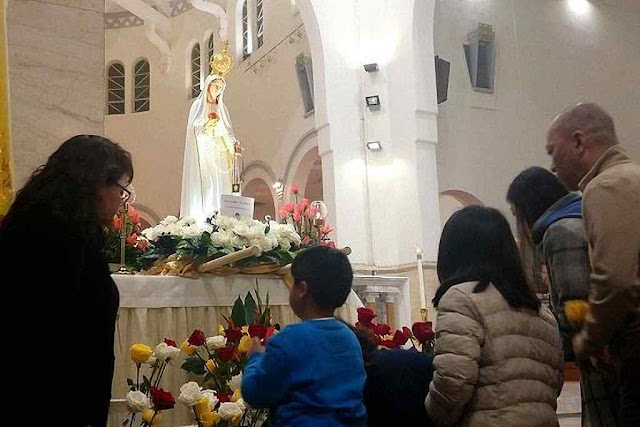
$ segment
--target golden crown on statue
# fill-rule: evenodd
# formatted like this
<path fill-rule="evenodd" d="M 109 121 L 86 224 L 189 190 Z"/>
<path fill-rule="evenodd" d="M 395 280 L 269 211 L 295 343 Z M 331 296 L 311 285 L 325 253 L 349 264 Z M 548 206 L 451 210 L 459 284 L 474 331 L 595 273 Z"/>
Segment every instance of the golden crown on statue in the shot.
<path fill-rule="evenodd" d="M 220 76 L 225 76 L 232 69 L 233 65 L 233 60 L 228 51 L 229 42 L 227 40 L 221 52 L 216 53 L 211 57 L 210 61 L 211 67 L 214 73 Z"/>

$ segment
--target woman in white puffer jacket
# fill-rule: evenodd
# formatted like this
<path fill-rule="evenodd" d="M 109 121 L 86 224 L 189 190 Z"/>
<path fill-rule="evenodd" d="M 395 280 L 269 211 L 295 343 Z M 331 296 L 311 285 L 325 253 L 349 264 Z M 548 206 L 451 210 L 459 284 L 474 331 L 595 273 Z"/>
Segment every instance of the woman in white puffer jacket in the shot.
<path fill-rule="evenodd" d="M 438 275 L 441 285 L 433 299 L 438 311 L 436 330 L 437 337 L 434 375 L 425 404 L 431 419 L 439 425 L 490 426 L 557 426 L 556 402 L 563 383 L 563 357 L 562 344 L 555 318 L 547 308 L 543 307 L 527 285 L 514 239 L 506 219 L 495 209 L 477 206 L 472 206 L 455 213 L 445 225 L 441 238 L 438 259 Z"/>

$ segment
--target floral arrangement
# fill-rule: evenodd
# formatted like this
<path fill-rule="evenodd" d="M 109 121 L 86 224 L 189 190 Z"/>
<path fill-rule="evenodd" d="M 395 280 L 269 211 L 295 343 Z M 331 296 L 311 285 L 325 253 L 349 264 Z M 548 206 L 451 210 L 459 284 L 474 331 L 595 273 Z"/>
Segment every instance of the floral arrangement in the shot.
<path fill-rule="evenodd" d="M 162 270 L 166 269 L 166 262 L 173 263 L 168 266 L 180 274 L 189 266 L 194 267 L 206 261 L 230 254 L 251 246 L 258 246 L 262 252 L 258 255 L 238 262 L 231 267 L 249 267 L 268 264 L 278 267 L 291 263 L 296 253 L 301 247 L 301 238 L 292 225 L 278 223 L 273 221 L 266 223 L 250 219 L 237 219 L 233 217 L 215 216 L 205 223 L 199 223 L 192 218 L 180 218 L 169 216 L 160 222 L 157 226 L 143 230 L 141 234 L 148 243 L 148 249 L 142 258 L 142 267 L 149 270 L 154 264 Z"/>
<path fill-rule="evenodd" d="M 292 184 L 291 189 L 295 201 L 284 205 L 279 211 L 279 216 L 282 223 L 292 225 L 296 231 L 301 237 L 301 245 L 305 247 L 311 246 L 316 242 L 322 245 L 330 246 L 335 248 L 335 243 L 327 237 L 333 230 L 330 226 L 325 224 L 319 229 L 313 226 L 313 219 L 320 215 L 323 220 L 327 212 L 319 212 L 319 208 L 311 205 L 307 198 L 303 198 L 299 201 L 299 188 L 296 184 Z"/>
<path fill-rule="evenodd" d="M 207 338 L 201 330 L 195 330 L 189 338 L 182 343 L 182 351 L 188 355 L 181 368 L 200 377 L 200 382 L 190 382 L 182 386 L 178 401 L 191 408 L 198 426 L 206 427 L 211 425 L 228 426 L 250 426 L 261 425 L 267 418 L 267 411 L 252 409 L 243 401 L 241 389 L 242 372 L 247 360 L 246 354 L 254 337 L 258 337 L 263 343 L 279 329 L 278 325 L 271 325 L 271 313 L 268 294 L 264 305 L 256 288 L 255 297 L 249 292 L 243 301 L 240 297 L 235 301 L 230 318 L 224 318 L 228 325 L 225 330 L 221 325 L 218 335 Z"/>
<path fill-rule="evenodd" d="M 132 205 L 125 204 L 114 217 L 112 227 L 106 231 L 105 240 L 105 254 L 109 263 L 119 263 L 121 247 L 120 238 L 123 227 L 126 238 L 125 251 L 125 263 L 126 267 L 132 270 L 139 270 L 141 266 L 141 258 L 147 248 L 148 244 L 147 240 L 138 237 L 141 230 L 140 215 Z"/>
<path fill-rule="evenodd" d="M 158 344 L 154 350 L 145 344 L 137 343 L 130 348 L 131 359 L 136 365 L 136 382 L 128 378 L 127 383 L 130 389 L 126 396 L 126 404 L 131 414 L 123 421 L 123 426 L 132 426 L 138 415 L 142 426 L 153 426 L 158 424 L 162 418 L 161 412 L 174 407 L 175 401 L 171 393 L 160 388 L 161 380 L 167 366 L 179 357 L 180 351 L 175 341 L 165 339 L 162 343 Z M 143 375 L 143 381 L 140 382 L 141 369 L 144 364 L 152 369 L 150 376 Z"/>
<path fill-rule="evenodd" d="M 410 340 L 413 348 L 421 351 L 426 354 L 432 359 L 434 355 L 435 339 L 435 333 L 432 327 L 432 322 L 415 322 L 410 330 L 408 327 L 402 327 L 402 330 L 396 330 L 392 335 L 390 326 L 383 323 L 375 323 L 374 320 L 377 316 L 373 309 L 362 307 L 357 309 L 358 317 L 357 328 L 365 328 L 371 331 L 374 339 L 379 348 L 396 348 L 403 347 Z"/>

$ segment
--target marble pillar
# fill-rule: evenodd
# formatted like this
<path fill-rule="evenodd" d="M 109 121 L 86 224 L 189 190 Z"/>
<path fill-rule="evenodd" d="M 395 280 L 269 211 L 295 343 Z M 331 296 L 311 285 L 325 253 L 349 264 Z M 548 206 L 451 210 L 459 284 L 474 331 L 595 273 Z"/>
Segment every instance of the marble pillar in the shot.
<path fill-rule="evenodd" d="M 35 168 L 44 163 L 49 155 L 65 140 L 76 134 L 104 134 L 105 99 L 104 0 L 9 0 L 7 10 L 7 26 L 12 142 L 15 171 L 15 187 L 20 188 Z"/>

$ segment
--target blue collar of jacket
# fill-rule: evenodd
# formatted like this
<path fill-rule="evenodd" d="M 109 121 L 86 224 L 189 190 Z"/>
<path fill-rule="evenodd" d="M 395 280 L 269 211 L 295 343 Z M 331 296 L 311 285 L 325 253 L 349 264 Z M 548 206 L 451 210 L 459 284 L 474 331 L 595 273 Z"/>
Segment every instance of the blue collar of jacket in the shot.
<path fill-rule="evenodd" d="M 547 229 L 554 223 L 562 219 L 569 218 L 582 218 L 581 205 L 582 197 L 580 193 L 570 193 L 560 199 L 545 211 L 545 212 L 535 223 L 533 227 L 532 236 L 534 244 L 538 245 L 542 240 Z"/>

